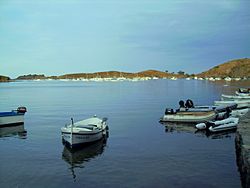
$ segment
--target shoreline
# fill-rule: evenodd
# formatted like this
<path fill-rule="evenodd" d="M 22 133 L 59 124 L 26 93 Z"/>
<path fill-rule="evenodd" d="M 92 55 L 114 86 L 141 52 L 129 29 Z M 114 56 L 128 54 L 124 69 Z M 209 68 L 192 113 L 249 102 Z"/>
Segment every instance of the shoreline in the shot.
<path fill-rule="evenodd" d="M 139 76 L 135 77 L 93 77 L 87 78 L 83 77 L 71 78 L 47 78 L 39 78 L 19 79 L 15 79 L 5 80 L 1 80 L 0 83 L 12 82 L 21 81 L 84 81 L 88 82 L 89 81 L 102 82 L 128 81 L 139 81 L 156 80 L 161 79 L 161 80 L 165 79 L 170 80 L 184 80 L 182 79 L 189 80 L 209 81 L 214 82 L 219 81 L 232 82 L 245 81 L 249 81 L 250 79 L 248 78 L 229 78 L 231 77 L 223 78 L 216 78 L 210 77 L 206 78 L 192 77 L 174 77 L 176 76 L 171 77 L 167 77 L 149 76 Z"/>

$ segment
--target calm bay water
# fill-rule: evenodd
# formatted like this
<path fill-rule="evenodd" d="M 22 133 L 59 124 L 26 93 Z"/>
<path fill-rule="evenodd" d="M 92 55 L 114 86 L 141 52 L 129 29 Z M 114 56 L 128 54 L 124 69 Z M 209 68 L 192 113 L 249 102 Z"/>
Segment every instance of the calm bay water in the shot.
<path fill-rule="evenodd" d="M 235 133 L 207 136 L 201 133 L 196 133 L 194 128 L 180 125 L 166 128 L 158 122 L 167 107 L 178 108 L 178 100 L 191 98 L 195 104 L 210 105 L 215 100 L 219 100 L 221 93 L 233 93 L 239 86 L 250 85 L 245 82 L 214 82 L 190 80 L 152 80 L 143 82 L 94 82 L 32 81 L 0 83 L 0 111 L 8 111 L 19 106 L 26 106 L 28 111 L 25 117 L 24 129 L 28 131 L 26 136 L 1 132 L 0 143 L 0 187 L 228 187 L 241 187 L 240 176 L 237 170 L 234 138 L 235 140 Z M 107 141 L 101 141 L 77 151 L 71 152 L 62 145 L 60 128 L 70 121 L 71 116 L 77 121 L 95 115 L 102 117 L 108 117 L 110 131 Z"/>

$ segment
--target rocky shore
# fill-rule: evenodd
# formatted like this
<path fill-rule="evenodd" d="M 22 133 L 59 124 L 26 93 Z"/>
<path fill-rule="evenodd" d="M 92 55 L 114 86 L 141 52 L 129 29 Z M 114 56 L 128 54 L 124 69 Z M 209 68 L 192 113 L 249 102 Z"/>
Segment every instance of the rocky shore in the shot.
<path fill-rule="evenodd" d="M 250 112 L 248 112 L 245 116 L 240 119 L 240 122 L 237 129 L 235 141 L 236 149 L 237 163 L 239 171 L 241 175 L 242 188 L 243 187 L 245 188 L 250 187 Z"/>

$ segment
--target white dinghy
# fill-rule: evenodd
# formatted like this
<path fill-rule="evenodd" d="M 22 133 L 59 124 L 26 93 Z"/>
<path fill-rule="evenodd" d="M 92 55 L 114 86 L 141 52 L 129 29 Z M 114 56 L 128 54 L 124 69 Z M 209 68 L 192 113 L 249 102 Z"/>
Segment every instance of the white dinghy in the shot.
<path fill-rule="evenodd" d="M 210 126 L 209 129 L 210 132 L 217 132 L 229 130 L 236 129 L 239 121 L 239 118 L 235 118 L 231 117 L 233 118 L 228 118 L 223 120 L 214 122 L 214 125 Z"/>
<path fill-rule="evenodd" d="M 74 123 L 72 118 L 71 117 L 72 122 L 71 124 L 61 128 L 62 138 L 66 145 L 69 145 L 71 148 L 76 146 L 93 142 L 97 141 L 104 137 L 107 134 L 108 128 L 107 122 L 107 118 L 103 118 L 101 119 L 95 116 L 91 118 L 90 118 L 80 121 Z"/>
<path fill-rule="evenodd" d="M 248 100 L 226 100 L 218 101 L 214 101 L 214 104 L 219 106 L 220 105 L 226 105 L 230 104 L 235 103 L 237 104 L 237 108 L 243 108 L 247 107 L 250 108 L 250 99 Z"/>
<path fill-rule="evenodd" d="M 222 100 L 250 100 L 250 95 L 246 95 L 242 96 L 241 94 L 241 96 L 237 95 L 228 95 L 222 94 L 221 97 Z"/>
<path fill-rule="evenodd" d="M 217 121 L 211 121 L 203 123 L 200 123 L 195 126 L 198 130 L 202 130 L 206 129 L 212 132 L 216 132 L 229 130 L 237 128 L 237 123 L 238 125 L 239 118 L 235 118 L 231 117 L 223 120 Z"/>

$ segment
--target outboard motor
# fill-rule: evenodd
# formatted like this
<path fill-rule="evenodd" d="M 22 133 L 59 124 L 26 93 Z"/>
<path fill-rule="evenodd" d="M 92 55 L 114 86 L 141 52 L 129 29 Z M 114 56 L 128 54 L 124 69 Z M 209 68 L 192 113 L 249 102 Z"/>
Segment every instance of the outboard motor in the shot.
<path fill-rule="evenodd" d="M 194 105 L 192 100 L 188 99 L 185 104 L 186 107 L 189 108 L 194 108 Z"/>
<path fill-rule="evenodd" d="M 224 119 L 229 118 L 232 111 L 228 106 L 226 109 L 226 112 L 223 117 Z"/>
<path fill-rule="evenodd" d="M 18 113 L 22 113 L 23 114 L 27 112 L 27 111 L 26 107 L 18 107 L 17 110 Z"/>
<path fill-rule="evenodd" d="M 174 114 L 174 110 L 172 109 L 170 109 L 166 108 L 165 113 L 165 115 L 170 114 Z"/>

